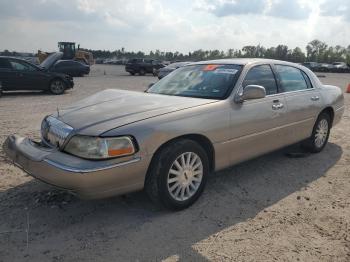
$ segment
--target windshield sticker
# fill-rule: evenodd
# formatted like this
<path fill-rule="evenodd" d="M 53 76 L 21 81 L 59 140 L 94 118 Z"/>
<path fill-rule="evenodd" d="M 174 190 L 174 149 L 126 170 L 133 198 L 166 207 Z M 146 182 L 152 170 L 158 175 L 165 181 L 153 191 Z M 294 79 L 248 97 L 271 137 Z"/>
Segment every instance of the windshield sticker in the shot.
<path fill-rule="evenodd" d="M 203 69 L 203 71 L 213 71 L 219 67 L 221 65 L 206 65 Z"/>
<path fill-rule="evenodd" d="M 238 71 L 237 69 L 221 68 L 217 69 L 213 72 L 216 74 L 230 74 L 235 75 Z"/>

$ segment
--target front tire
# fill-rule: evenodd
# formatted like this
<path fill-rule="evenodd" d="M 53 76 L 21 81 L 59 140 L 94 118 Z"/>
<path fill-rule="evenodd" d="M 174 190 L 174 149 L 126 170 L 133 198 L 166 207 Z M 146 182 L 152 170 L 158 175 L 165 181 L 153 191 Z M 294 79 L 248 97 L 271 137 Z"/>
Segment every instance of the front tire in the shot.
<path fill-rule="evenodd" d="M 312 134 L 310 138 L 306 140 L 303 144 L 303 147 L 312 153 L 318 153 L 322 151 L 326 145 L 328 141 L 330 133 L 331 123 L 331 119 L 329 114 L 324 112 L 320 114 L 314 126 Z"/>
<path fill-rule="evenodd" d="M 150 169 L 146 179 L 145 186 L 146 192 L 153 201 L 160 204 L 166 208 L 174 210 L 182 210 L 192 205 L 199 197 L 202 193 L 206 184 L 209 171 L 208 157 L 204 149 L 198 144 L 191 140 L 184 139 L 176 141 L 170 144 L 157 153 L 152 161 Z"/>
<path fill-rule="evenodd" d="M 60 79 L 55 79 L 50 82 L 50 84 L 49 89 L 52 94 L 59 95 L 63 94 L 66 88 L 66 84 Z"/>

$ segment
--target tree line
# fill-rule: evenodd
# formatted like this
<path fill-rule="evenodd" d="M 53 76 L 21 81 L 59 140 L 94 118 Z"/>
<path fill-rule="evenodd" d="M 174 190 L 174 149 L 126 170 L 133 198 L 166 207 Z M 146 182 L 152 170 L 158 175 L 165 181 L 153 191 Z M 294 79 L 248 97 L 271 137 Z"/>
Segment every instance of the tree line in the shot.
<path fill-rule="evenodd" d="M 184 54 L 179 52 L 166 52 L 158 50 L 147 53 L 140 51 L 136 52 L 132 51 L 127 51 L 123 48 L 115 51 L 97 50 L 86 50 L 93 53 L 94 57 L 103 59 L 110 58 L 124 59 L 141 58 L 147 58 L 170 61 L 194 61 L 229 58 L 261 58 L 276 59 L 298 63 L 302 63 L 307 61 L 312 62 L 326 63 L 341 62 L 346 62 L 350 65 L 350 44 L 347 48 L 339 45 L 333 46 L 328 46 L 326 43 L 319 40 L 314 40 L 307 44 L 305 53 L 299 46 L 291 50 L 287 45 L 279 45 L 267 48 L 261 45 L 249 45 L 239 49 L 228 49 L 227 51 L 217 50 L 205 50 L 201 49 Z"/>
<path fill-rule="evenodd" d="M 339 45 L 334 46 L 330 46 L 319 40 L 314 40 L 306 45 L 306 53 L 299 47 L 291 49 L 286 45 L 278 45 L 275 47 L 266 48 L 261 45 L 247 45 L 240 49 L 228 49 L 227 51 L 217 50 L 204 50 L 200 49 L 195 51 L 186 53 L 184 54 L 180 52 L 166 52 L 158 50 L 147 53 L 140 51 L 127 51 L 123 48 L 114 51 L 102 50 L 97 50 L 83 49 L 92 52 L 95 58 L 105 59 L 112 58 L 121 59 L 146 58 L 170 61 L 194 61 L 229 58 L 264 58 L 288 61 L 297 63 L 310 62 L 326 63 L 343 62 L 350 64 L 350 44 L 347 48 Z M 3 50 L 0 55 L 13 56 L 17 56 L 20 54 L 14 51 Z"/>

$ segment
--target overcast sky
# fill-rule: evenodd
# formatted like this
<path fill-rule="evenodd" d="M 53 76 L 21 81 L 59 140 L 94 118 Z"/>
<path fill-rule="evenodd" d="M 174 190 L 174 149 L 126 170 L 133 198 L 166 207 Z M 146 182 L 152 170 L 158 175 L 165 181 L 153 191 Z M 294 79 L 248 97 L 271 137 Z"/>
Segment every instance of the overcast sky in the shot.
<path fill-rule="evenodd" d="M 58 41 L 74 41 L 81 44 L 83 48 L 114 50 L 124 47 L 128 50 L 137 50 L 148 51 L 158 49 L 165 51 L 175 51 L 186 52 L 198 49 L 215 49 L 226 50 L 230 48 L 240 48 L 246 45 L 255 45 L 260 44 L 268 47 L 283 44 L 293 47 L 299 46 L 304 48 L 308 42 L 316 38 L 326 42 L 331 45 L 339 44 L 345 46 L 350 45 L 350 0 L 214 0 L 33 0 L 0 0 L 0 50 L 4 49 L 35 52 L 39 49 L 46 51 L 56 51 Z"/>

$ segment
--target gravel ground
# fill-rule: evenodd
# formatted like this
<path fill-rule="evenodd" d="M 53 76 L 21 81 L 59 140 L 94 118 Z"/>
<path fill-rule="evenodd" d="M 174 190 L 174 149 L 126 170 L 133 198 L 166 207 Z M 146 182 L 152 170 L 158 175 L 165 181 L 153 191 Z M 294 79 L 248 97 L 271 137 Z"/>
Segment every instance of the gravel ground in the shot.
<path fill-rule="evenodd" d="M 301 158 L 290 158 L 286 156 L 287 148 L 241 164 L 212 176 L 203 195 L 195 205 L 184 211 L 173 213 L 159 209 L 150 202 L 144 193 L 140 192 L 110 199 L 94 201 L 83 201 L 31 178 L 10 163 L 0 149 L 0 261 L 210 261 L 350 261 L 350 94 L 345 94 L 347 108 L 341 123 L 332 130 L 329 144 L 322 153 Z M 42 93 L 19 93 L 5 94 L 0 100 L 0 144 L 11 133 L 38 138 L 41 119 L 50 112 L 104 89 L 117 88 L 141 91 L 157 79 L 152 76 L 128 76 L 121 66 L 94 65 L 89 76 L 75 79 L 76 87 L 60 97 Z M 324 74 L 320 81 L 340 86 L 344 89 L 350 81 L 350 74 Z"/>

